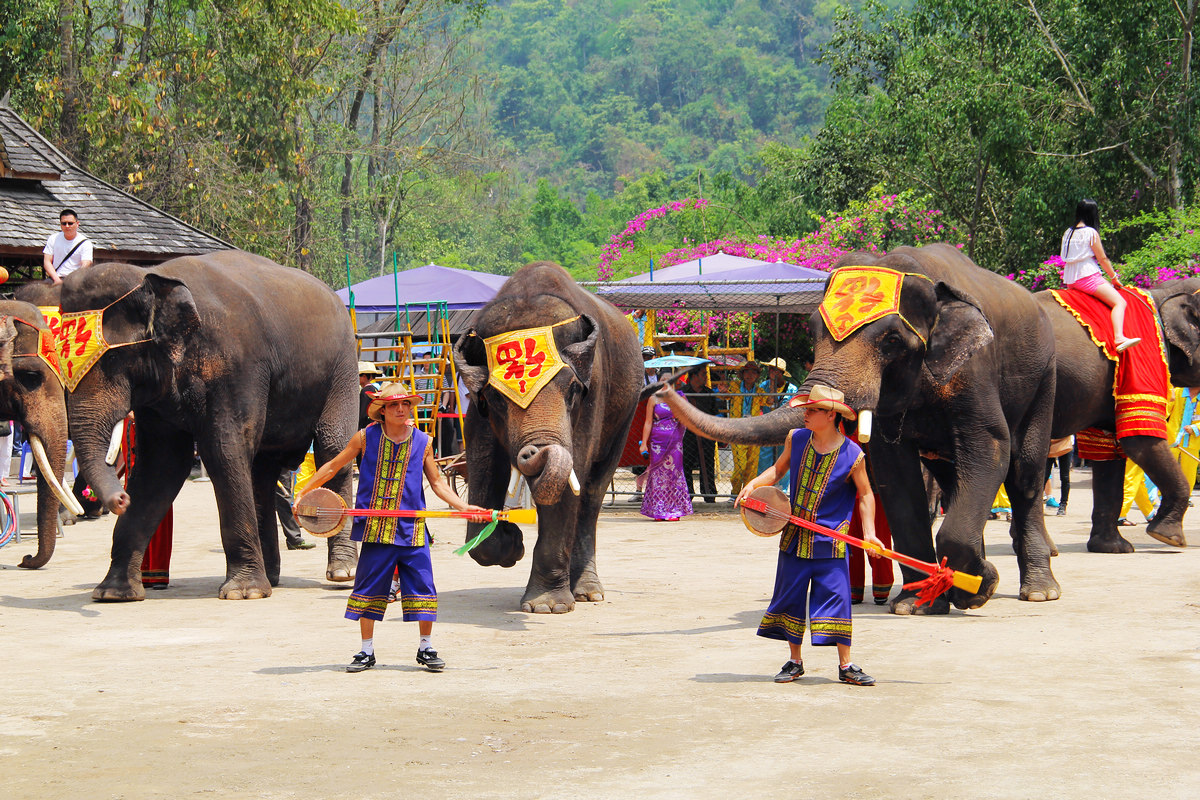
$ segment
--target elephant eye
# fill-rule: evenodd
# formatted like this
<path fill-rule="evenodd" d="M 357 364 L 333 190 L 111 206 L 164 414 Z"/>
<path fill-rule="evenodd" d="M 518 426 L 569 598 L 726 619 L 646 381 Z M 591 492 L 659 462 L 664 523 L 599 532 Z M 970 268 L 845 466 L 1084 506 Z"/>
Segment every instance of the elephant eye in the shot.
<path fill-rule="evenodd" d="M 25 390 L 30 392 L 38 390 L 44 384 L 44 376 L 40 372 L 33 370 L 15 370 L 14 373 L 17 380 Z"/>

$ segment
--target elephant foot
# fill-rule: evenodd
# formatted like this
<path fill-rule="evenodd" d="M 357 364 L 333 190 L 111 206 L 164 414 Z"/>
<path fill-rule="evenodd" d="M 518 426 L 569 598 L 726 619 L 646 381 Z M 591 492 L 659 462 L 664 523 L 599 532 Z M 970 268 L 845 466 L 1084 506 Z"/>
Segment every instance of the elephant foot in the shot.
<path fill-rule="evenodd" d="M 576 582 L 573 592 L 575 600 L 583 602 L 600 602 L 604 600 L 604 589 L 598 578 L 593 576 L 586 578 L 581 578 Z"/>
<path fill-rule="evenodd" d="M 574 599 L 571 593 L 564 589 L 535 592 L 531 590 L 527 591 L 521 602 L 521 608 L 522 612 L 543 614 L 550 613 L 559 614 L 571 612 L 574 608 Z"/>
<path fill-rule="evenodd" d="M 1121 554 L 1134 552 L 1134 546 L 1127 540 L 1115 531 L 1108 535 L 1102 535 L 1093 531 L 1087 543 L 1088 552 Z"/>
<path fill-rule="evenodd" d="M 1175 547 L 1187 547 L 1186 538 L 1180 522 L 1176 521 L 1158 523 L 1152 520 L 1147 527 L 1146 533 L 1156 540 Z"/>
<path fill-rule="evenodd" d="M 982 559 L 960 570 L 966 573 L 980 576 L 982 580 L 979 591 L 972 594 L 959 589 L 951 589 L 948 595 L 955 607 L 965 610 L 978 608 L 986 604 L 995 591 L 999 581 L 999 572 L 992 563 Z"/>
<path fill-rule="evenodd" d="M 249 578 L 235 578 L 228 580 L 220 587 L 218 594 L 219 599 L 237 600 L 250 599 L 261 599 L 271 596 L 272 589 L 264 574 L 262 581 Z"/>
<path fill-rule="evenodd" d="M 327 566 L 326 579 L 332 582 L 348 582 L 353 580 L 355 575 L 355 563 L 351 562 L 335 561 L 330 561 Z"/>
<path fill-rule="evenodd" d="M 917 605 L 917 598 L 914 592 L 904 591 L 892 600 L 889 606 L 891 613 L 898 615 L 905 616 L 948 615 L 950 608 L 950 602 L 945 594 L 936 598 L 930 603 Z"/>
<path fill-rule="evenodd" d="M 141 601 L 145 599 L 145 589 L 140 583 L 134 584 L 127 582 L 119 583 L 115 581 L 105 580 L 92 591 L 92 600 L 98 602 L 124 602 Z"/>
<path fill-rule="evenodd" d="M 1061 587 L 1051 574 L 1039 578 L 1027 577 L 1022 583 L 1019 593 L 1019 600 L 1034 602 L 1045 602 L 1059 599 L 1061 594 Z"/>

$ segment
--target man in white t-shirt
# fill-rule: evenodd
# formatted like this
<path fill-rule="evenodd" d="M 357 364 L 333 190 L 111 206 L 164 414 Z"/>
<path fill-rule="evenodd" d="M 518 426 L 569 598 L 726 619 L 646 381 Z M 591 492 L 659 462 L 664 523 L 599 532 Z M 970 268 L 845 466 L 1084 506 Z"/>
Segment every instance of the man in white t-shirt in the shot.
<path fill-rule="evenodd" d="M 93 262 L 93 243 L 80 233 L 79 228 L 78 217 L 74 210 L 67 208 L 60 211 L 60 232 L 49 235 L 43 251 L 43 265 L 45 274 L 54 284 L 60 284 L 67 275 L 79 269 L 89 267 Z"/>

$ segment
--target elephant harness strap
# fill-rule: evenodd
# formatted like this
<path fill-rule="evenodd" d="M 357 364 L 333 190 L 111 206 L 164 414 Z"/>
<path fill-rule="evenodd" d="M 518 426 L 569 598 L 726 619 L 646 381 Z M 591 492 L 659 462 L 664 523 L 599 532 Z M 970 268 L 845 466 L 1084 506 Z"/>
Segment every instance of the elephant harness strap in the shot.
<path fill-rule="evenodd" d="M 905 273 L 886 268 L 873 266 L 845 266 L 834 271 L 819 308 L 827 329 L 836 341 L 841 341 L 861 327 L 889 315 L 895 315 L 926 344 L 926 338 L 899 311 L 899 298 L 903 281 L 910 277 L 929 281 L 929 277 L 915 273 Z"/>
<path fill-rule="evenodd" d="M 101 309 L 76 312 L 66 312 L 62 314 L 58 340 L 59 350 L 62 366 L 62 375 L 68 390 L 73 392 L 85 375 L 109 349 L 128 346 L 153 341 L 149 338 L 127 342 L 111 344 L 106 341 L 103 332 L 103 315 L 106 310 L 138 290 L 141 286 L 136 286 Z"/>

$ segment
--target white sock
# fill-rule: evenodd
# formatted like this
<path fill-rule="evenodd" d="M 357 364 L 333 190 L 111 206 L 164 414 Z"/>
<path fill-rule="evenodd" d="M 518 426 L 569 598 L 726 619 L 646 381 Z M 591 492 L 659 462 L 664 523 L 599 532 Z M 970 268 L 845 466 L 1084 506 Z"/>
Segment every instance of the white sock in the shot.
<path fill-rule="evenodd" d="M 431 636 L 421 636 L 419 644 L 419 650 L 423 650 L 432 649 Z"/>
<path fill-rule="evenodd" d="M 362 639 L 362 651 L 368 655 L 373 655 L 373 638 L 368 639 Z"/>

